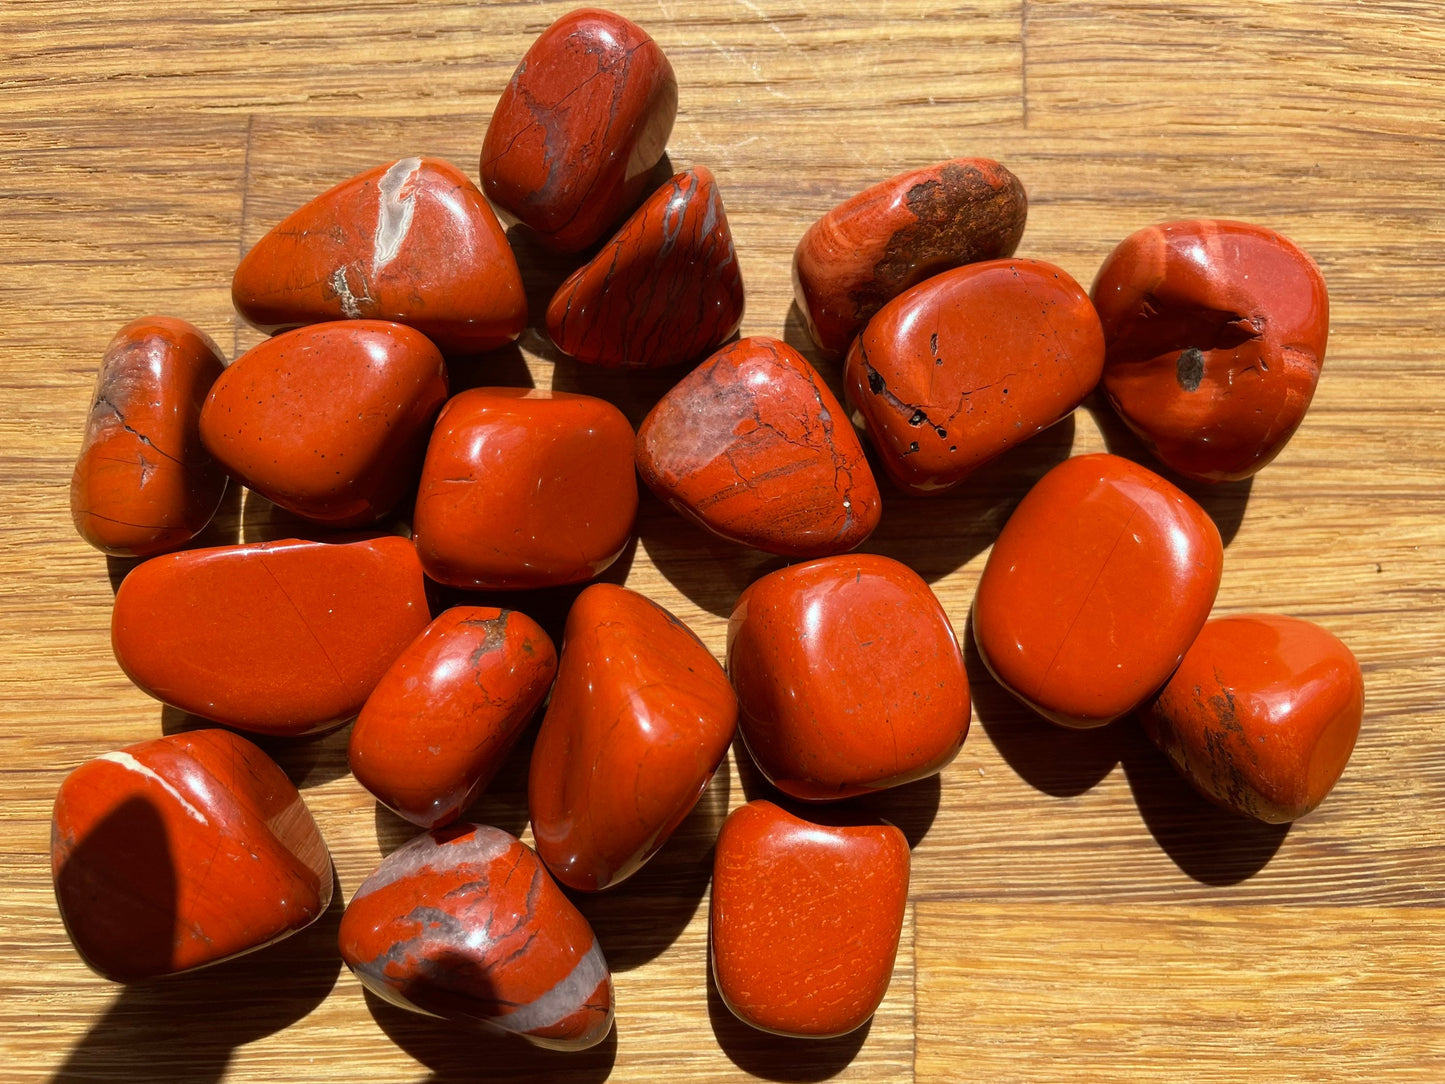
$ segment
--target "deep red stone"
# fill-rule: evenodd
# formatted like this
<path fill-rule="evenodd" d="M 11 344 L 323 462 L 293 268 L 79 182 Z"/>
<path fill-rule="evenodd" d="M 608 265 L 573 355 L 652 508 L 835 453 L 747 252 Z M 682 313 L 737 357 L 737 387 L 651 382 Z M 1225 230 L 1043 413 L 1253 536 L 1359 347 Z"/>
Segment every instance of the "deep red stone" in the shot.
<path fill-rule="evenodd" d="M 1330 309 L 1324 279 L 1309 256 L 1286 238 L 1264 227 L 1231 221 L 1193 220 L 1163 223 L 1134 233 L 1113 250 L 1099 271 L 1091 291 L 1109 344 L 1103 384 L 1118 414 L 1164 464 L 1188 477 L 1215 482 L 1246 478 L 1272 461 L 1299 426 L 1310 404 L 1324 362 Z"/>
<path fill-rule="evenodd" d="M 794 295 L 815 343 L 830 354 L 842 354 L 869 319 L 890 299 L 931 276 L 960 265 L 1012 256 L 1022 235 L 1028 208 L 1024 187 L 1010 171 L 995 161 L 981 158 L 960 158 L 904 173 L 869 188 L 833 208 L 804 232 L 793 258 Z"/>
<path fill-rule="evenodd" d="M 990 553 L 973 602 L 973 631 L 982 659 L 998 682 L 1037 712 L 1059 725 L 1081 728 L 1101 726 L 1133 710 L 1166 681 L 1206 621 L 1220 582 L 1223 554 L 1219 532 L 1210 518 L 1190 497 L 1153 472 L 1115 455 L 1097 454 L 1070 458 L 1044 475 L 1013 512 Z"/>
<path fill-rule="evenodd" d="M 678 92 L 674 72 L 660 48 L 640 27 L 615 13 L 583 8 L 559 18 L 532 45 L 498 100 L 481 152 L 481 181 L 488 198 L 533 229 L 549 247 L 570 252 L 584 249 L 608 233 L 645 193 L 650 174 L 661 158 L 676 115 Z"/>
<path fill-rule="evenodd" d="M 878 490 L 860 444 L 843 409 L 825 383 L 797 351 L 774 338 L 750 337 L 725 347 L 693 370 L 657 403 L 637 431 L 637 469 L 644 482 L 674 510 L 725 539 L 791 557 L 816 557 L 844 552 L 858 546 L 877 525 L 882 508 Z"/>
<path fill-rule="evenodd" d="M 890 982 L 907 903 L 911 854 L 904 834 L 891 824 L 834 824 L 802 819 L 767 801 L 757 800 L 733 810 L 720 831 L 715 851 L 710 918 L 710 948 L 713 973 L 721 999 L 738 1018 L 761 1030 L 797 1037 L 826 1038 L 848 1033 L 866 1022 L 880 1005 Z"/>
<path fill-rule="evenodd" d="M 639 499 L 632 456 L 635 434 L 623 414 L 609 403 L 589 396 L 514 388 L 478 388 L 461 392 L 446 405 L 437 421 L 426 456 L 413 520 L 414 540 L 428 575 L 442 583 L 468 588 L 523 589 L 583 582 L 603 571 L 620 555 L 630 537 Z"/>
<path fill-rule="evenodd" d="M 342 321 L 309 326 L 266 340 L 237 359 L 213 385 L 201 414 L 200 431 L 205 446 L 235 478 L 290 512 L 336 526 L 369 524 L 389 513 L 415 482 L 434 417 L 448 396 L 448 376 L 442 356 L 424 335 L 400 324 L 380 321 Z"/>
<path fill-rule="evenodd" d="M 262 751 L 238 735 L 217 729 L 177 733 L 104 754 L 69 773 L 56 798 L 52 823 L 51 861 L 57 900 L 68 934 L 86 963 L 109 979 L 126 982 L 181 972 L 213 964 L 276 942 L 308 926 L 329 907 L 334 882 L 329 854 L 311 814 L 284 772 Z"/>
<path fill-rule="evenodd" d="M 580 1050 L 600 1042 L 612 1028 L 612 985 L 603 952 L 586 920 L 555 884 L 531 850 L 509 834 L 491 827 L 460 823 L 419 836 L 390 854 L 358 889 L 342 919 L 338 937 L 342 958 L 368 989 L 397 1006 L 473 1027 L 515 1034 L 541 1047 Z"/>
<path fill-rule="evenodd" d="M 279 735 L 312 734 L 355 715 L 392 662 L 429 622 L 422 569 L 410 541 L 390 535 L 342 545 L 292 540 L 195 550 L 153 558 L 126 576 L 115 598 L 111 641 L 120 667 L 145 692 L 180 709 L 242 730 Z"/>
<path fill-rule="evenodd" d="M 557 682 L 532 753 L 528 803 L 538 855 L 560 882 L 572 888 L 595 892 L 617 884 L 638 870 L 665 842 L 697 802 L 731 743 L 737 720 L 737 702 L 721 667 L 689 628 L 669 612 L 633 591 L 612 584 L 595 584 L 580 594 L 569 612 Z"/>
<path fill-rule="evenodd" d="M 278 224 L 248 252 L 233 275 L 232 300 L 239 315 L 267 332 L 319 322 L 355 318 L 396 321 L 419 330 L 450 355 L 492 350 L 516 339 L 526 324 L 527 304 L 518 266 L 502 228 L 480 191 L 454 166 L 438 158 L 408 158 L 364 172 L 323 193 Z"/>
<path fill-rule="evenodd" d="M 201 445 L 197 427 L 201 406 L 213 382 L 223 373 L 224 360 L 211 338 L 184 320 L 158 316 L 138 319 L 124 326 L 108 344 L 101 364 L 79 458 L 73 472 L 70 491 L 72 517 L 81 536 L 105 553 L 117 556 L 148 556 L 174 549 L 188 542 L 209 523 L 224 493 L 227 477 Z"/>
<path fill-rule="evenodd" d="M 1040 261 L 1017 259 L 972 264 L 935 276 L 890 301 L 873 317 L 849 350 L 845 365 L 845 397 L 860 417 L 887 473 L 904 491 L 925 496 L 953 487 L 986 462 L 1068 416 L 1098 383 L 1104 361 L 1104 342 L 1097 315 L 1082 288 L 1064 270 Z"/>
<path fill-rule="evenodd" d="M 596 256 L 562 283 L 551 300 L 546 315 L 547 331 L 559 349 L 579 360 L 608 367 L 658 368 L 698 359 L 724 342 L 740 325 L 744 308 L 743 286 L 723 204 L 711 172 L 701 165 L 677 175 L 652 194 Z"/>
<path fill-rule="evenodd" d="M 792 797 L 815 801 L 844 798 L 902 784 L 941 772 L 958 754 L 970 725 L 970 697 L 963 660 L 950 622 L 929 586 L 912 570 L 892 559 L 868 553 L 819 559 L 773 572 L 752 583 L 740 596 L 728 625 L 727 670 L 739 699 L 741 733 L 751 756 L 773 785 Z"/>
<path fill-rule="evenodd" d="M 554 646 L 544 631 L 523 613 L 488 607 L 465 606 L 448 609 L 402 652 L 374 689 L 351 729 L 348 761 L 357 780 L 390 809 L 424 828 L 439 827 L 458 818 L 492 779 L 550 689 L 557 665 Z"/>
<path fill-rule="evenodd" d="M 1348 648 L 1331 633 L 1305 620 L 1271 615 L 1241 615 L 1208 621 L 1161 693 L 1139 713 L 1145 730 L 1181 773 L 1207 797 L 1229 809 L 1271 823 L 1289 822 L 1310 812 L 1325 798 L 1342 774 L 1356 742 L 1363 716 L 1364 690 L 1360 666 Z"/>

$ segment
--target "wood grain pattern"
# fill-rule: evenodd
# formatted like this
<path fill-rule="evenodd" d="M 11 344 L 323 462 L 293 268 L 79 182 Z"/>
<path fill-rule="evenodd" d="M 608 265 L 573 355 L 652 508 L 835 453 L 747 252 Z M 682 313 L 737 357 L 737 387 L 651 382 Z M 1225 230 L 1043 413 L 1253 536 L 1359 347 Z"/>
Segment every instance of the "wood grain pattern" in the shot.
<path fill-rule="evenodd" d="M 1319 811 L 1289 829 L 1250 826 L 1198 801 L 1129 721 L 1082 735 L 1052 729 L 1011 704 L 968 653 L 977 720 L 961 757 L 940 777 L 864 803 L 899 824 L 915 846 L 912 904 L 892 988 L 867 1031 L 820 1045 L 772 1039 L 734 1022 L 707 983 L 706 898 L 711 842 L 726 810 L 767 789 L 744 759 L 732 759 L 678 835 L 632 883 L 583 903 L 617 971 L 618 1031 L 601 1049 L 569 1058 L 459 1035 L 366 999 L 334 953 L 341 902 L 411 829 L 372 802 L 345 770 L 345 733 L 271 747 L 315 812 L 337 862 L 338 901 L 317 927 L 288 943 L 211 971 L 145 987 L 113 988 L 80 965 L 57 919 L 47 870 L 49 805 L 64 773 L 89 757 L 185 724 L 128 684 L 108 649 L 113 584 L 125 569 L 84 546 L 70 526 L 66 492 L 97 362 L 115 328 L 143 312 L 187 317 L 236 354 L 259 339 L 230 312 L 229 278 L 238 256 L 298 203 L 352 173 L 405 154 L 440 154 L 472 173 L 494 99 L 532 38 L 570 5 L 526 2 L 25 0 L 0 7 L 0 791 L 1 1077 L 18 1080 L 694 1080 L 1221 1079 L 1440 1079 L 1445 1072 L 1440 909 L 1445 900 L 1445 760 L 1439 725 L 1445 565 L 1445 295 L 1445 18 L 1435 0 L 1139 3 L 1122 0 L 841 0 L 666 0 L 615 3 L 663 44 L 682 84 L 670 161 L 714 170 L 732 223 L 749 300 L 743 333 L 781 335 L 813 357 L 791 299 L 787 262 L 802 229 L 841 198 L 897 171 L 968 153 L 999 158 L 1025 182 L 1032 206 L 1020 254 L 1055 261 L 1085 284 L 1114 242 L 1161 218 L 1215 215 L 1255 220 L 1292 236 L 1319 261 L 1331 289 L 1333 328 L 1324 376 L 1305 426 L 1256 480 L 1200 492 L 1229 544 L 1217 613 L 1276 610 L 1325 623 L 1359 655 L 1368 682 L 1366 727 L 1345 778 Z M 1094 402 L 948 497 L 919 502 L 885 490 L 883 525 L 864 548 L 905 559 L 933 584 L 961 635 L 987 548 L 1012 506 L 1046 468 L 1070 453 L 1134 446 Z M 773 559 L 712 540 L 645 497 L 625 579 L 687 621 L 719 655 L 733 599 Z M 529 383 L 607 395 L 636 421 L 676 375 L 598 373 L 560 358 L 535 329 L 516 347 L 459 367 L 458 384 Z M 475 818 L 525 831 L 525 748 L 474 810 Z M 206 541 L 277 535 L 289 522 L 263 502 L 233 495 Z M 551 289 L 571 268 L 518 240 L 536 327 Z M 534 615 L 558 628 L 563 606 L 551 599 Z"/>

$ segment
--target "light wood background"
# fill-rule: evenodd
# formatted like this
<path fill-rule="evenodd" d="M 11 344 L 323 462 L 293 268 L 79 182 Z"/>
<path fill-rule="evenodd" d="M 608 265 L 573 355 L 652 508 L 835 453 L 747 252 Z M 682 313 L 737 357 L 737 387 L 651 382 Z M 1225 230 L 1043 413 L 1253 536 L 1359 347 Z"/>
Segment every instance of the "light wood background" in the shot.
<path fill-rule="evenodd" d="M 1216 613 L 1271 610 L 1320 621 L 1353 646 L 1367 675 L 1366 724 L 1349 770 L 1325 806 L 1287 831 L 1236 820 L 1197 800 L 1128 721 L 1080 735 L 1054 729 L 1014 707 L 970 658 L 977 719 L 961 756 L 940 778 L 873 800 L 915 843 L 911 905 L 891 989 L 871 1027 L 844 1040 L 811 1044 L 768 1038 L 734 1022 L 709 986 L 705 944 L 709 845 L 726 810 L 766 788 L 735 758 L 655 863 L 615 893 L 583 901 L 616 971 L 617 1029 L 600 1049 L 569 1057 L 467 1036 L 367 1000 L 333 950 L 341 903 L 408 832 L 346 774 L 345 734 L 270 747 L 301 788 L 335 854 L 338 903 L 309 933 L 230 966 L 145 987 L 117 988 L 86 971 L 67 942 L 52 901 L 47 859 L 49 806 L 64 773 L 88 758 L 185 723 L 127 684 L 108 648 L 112 583 L 124 570 L 83 545 L 70 526 L 66 491 L 98 359 L 114 330 L 141 313 L 185 316 L 236 354 L 259 339 L 232 316 L 227 286 L 237 258 L 286 212 L 338 180 L 401 155 L 440 154 L 472 172 L 494 101 L 527 45 L 568 3 L 357 0 L 5 0 L 0 16 L 0 1078 L 81 1081 L 824 1080 L 1445 1079 L 1445 744 L 1440 723 L 1445 451 L 1445 14 L 1438 2 L 943 0 L 618 0 L 666 49 L 682 85 L 671 162 L 714 169 L 731 218 L 749 300 L 743 331 L 805 341 L 790 299 L 789 254 L 803 228 L 838 200 L 897 171 L 959 155 L 995 156 L 1022 177 L 1032 202 L 1021 254 L 1056 261 L 1087 285 L 1108 249 L 1134 229 L 1165 218 L 1211 215 L 1250 219 L 1285 231 L 1317 258 L 1329 284 L 1334 318 L 1327 363 L 1311 415 L 1279 460 L 1252 482 L 1202 494 L 1229 542 Z M 1098 410 L 1085 410 L 949 497 L 920 502 L 886 491 L 883 527 L 865 548 L 909 560 L 935 587 L 961 635 L 986 549 L 1012 506 L 1042 470 L 1069 453 L 1128 446 Z M 646 497 L 625 581 L 678 613 L 720 654 L 733 598 L 770 560 L 704 537 Z M 534 330 L 514 349 L 459 368 L 457 384 L 531 381 L 614 396 L 635 420 L 674 377 L 616 377 L 557 360 Z M 515 832 L 525 828 L 523 752 L 474 813 Z M 208 542 L 286 532 L 288 525 L 258 502 L 231 500 Z M 520 245 L 536 312 L 567 267 Z M 555 629 L 565 598 L 535 604 Z"/>

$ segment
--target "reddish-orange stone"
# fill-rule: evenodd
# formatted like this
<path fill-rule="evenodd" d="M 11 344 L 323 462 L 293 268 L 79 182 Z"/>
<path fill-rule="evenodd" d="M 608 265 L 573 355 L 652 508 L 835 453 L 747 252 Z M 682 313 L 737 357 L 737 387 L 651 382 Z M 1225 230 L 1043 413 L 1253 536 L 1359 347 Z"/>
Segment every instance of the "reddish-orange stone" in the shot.
<path fill-rule="evenodd" d="M 356 779 L 382 802 L 403 817 L 426 829 L 456 820 L 488 784 L 546 696 L 556 671 L 556 654 L 552 642 L 536 622 L 516 611 L 465 605 L 445 610 L 395 661 L 372 692 L 355 723 L 350 736 L 349 762 Z"/>
<path fill-rule="evenodd" d="M 1103 384 L 1118 414 L 1164 464 L 1193 479 L 1216 482 L 1246 478 L 1272 461 L 1299 426 L 1311 402 L 1324 359 L 1329 323 L 1328 297 L 1323 277 L 1309 256 L 1281 234 L 1259 226 L 1231 221 L 1194 220 L 1164 223 L 1134 233 L 1113 250 L 1101 268 L 1091 291 L 1109 344 Z"/>
<path fill-rule="evenodd" d="M 334 187 L 290 215 L 259 241 L 240 263 L 232 280 L 234 308 L 249 322 L 267 332 L 318 322 L 357 318 L 395 321 L 416 328 L 449 354 L 465 354 L 493 349 L 515 340 L 526 324 L 527 304 L 518 266 L 501 226 L 480 191 L 455 167 L 441 159 L 412 157 L 372 169 Z"/>
<path fill-rule="evenodd" d="M 1060 725 L 1082 728 L 1104 725 L 1132 710 L 1166 681 L 1206 621 L 1220 582 L 1223 553 L 1218 529 L 1196 502 L 1164 479 L 1127 459 L 1096 453 L 1067 460 L 1042 477 L 1012 514 L 990 553 L 973 603 L 973 628 L 980 655 L 998 682 L 1040 714 Z"/>
<path fill-rule="evenodd" d="M 589 924 L 556 885 L 531 850 L 509 834 L 488 826 L 458 824 L 419 836 L 389 855 L 356 892 L 342 919 L 339 932 L 340 956 L 368 989 L 396 1006 L 472 1027 L 517 1035 L 541 1047 L 569 1050 L 591 1047 L 607 1036 L 613 1021 L 612 986 L 606 960 Z"/>
<path fill-rule="evenodd" d="M 935 276 L 889 302 L 874 316 L 849 350 L 845 365 L 845 394 L 861 419 L 887 473 L 902 490 L 920 495 L 937 493 L 957 485 L 981 465 L 1066 417 L 1098 383 L 1104 360 L 1104 340 L 1097 315 L 1083 289 L 1063 270 L 1045 262 L 1019 259 L 972 264 Z"/>
<path fill-rule="evenodd" d="M 183 546 L 209 523 L 224 493 L 227 476 L 201 445 L 198 428 L 201 407 L 213 382 L 223 373 L 224 359 L 208 336 L 184 320 L 158 316 L 138 319 L 124 326 L 108 344 L 100 368 L 80 455 L 72 476 L 70 495 L 72 516 L 79 533 L 96 548 L 115 556 L 148 556 Z"/>
<path fill-rule="evenodd" d="M 842 353 L 865 324 L 887 301 L 929 277 L 963 264 L 1012 256 L 1022 235 L 1028 208 L 1024 187 L 1012 173 L 995 161 L 981 158 L 960 158 L 904 173 L 869 188 L 833 208 L 805 232 L 792 259 L 795 299 L 816 344 L 831 354 Z"/>
<path fill-rule="evenodd" d="M 115 599 L 111 641 L 119 665 L 143 691 L 175 707 L 239 729 L 265 734 L 300 735 L 317 732 L 356 714 L 389 666 L 430 621 L 422 571 L 412 544 L 406 538 L 387 536 L 340 545 L 294 540 L 202 549 L 161 556 L 139 566 L 124 579 Z"/>
<path fill-rule="evenodd" d="M 686 624 L 641 595 L 613 584 L 596 584 L 581 592 L 568 614 L 558 679 L 532 753 L 528 803 L 538 854 L 557 879 L 569 887 L 589 891 L 605 889 L 632 875 L 662 846 L 698 800 L 733 740 L 738 705 L 723 670 Z"/>
<path fill-rule="evenodd" d="M 643 197 L 651 171 L 661 158 L 676 115 L 678 92 L 673 70 L 659 47 L 641 28 L 613 12 L 582 8 L 558 19 L 533 43 L 499 99 L 481 151 L 481 180 L 488 197 L 537 232 L 543 242 L 560 251 L 581 251 L 603 236 Z"/>
<path fill-rule="evenodd" d="M 333 882 L 331 859 L 311 814 L 284 772 L 258 748 L 236 734 L 216 729 L 173 734 L 102 755 L 71 772 L 60 788 L 53 813 L 51 859 L 57 900 L 67 931 L 80 954 L 100 974 L 117 981 L 134 981 L 208 966 L 280 940 L 308 926 L 330 906 Z"/>
<path fill-rule="evenodd" d="M 765 800 L 756 800 L 734 810 L 721 828 L 715 850 L 710 917 L 712 969 L 720 996 L 738 1018 L 758 1029 L 794 1037 L 825 1038 L 846 1034 L 867 1022 L 881 1002 L 890 982 L 907 902 L 910 862 L 908 843 L 902 832 L 890 824 L 835 824 L 804 820 Z"/>
<path fill-rule="evenodd" d="M 414 539 L 427 574 L 441 583 L 468 588 L 523 589 L 583 582 L 602 572 L 619 556 L 630 537 L 639 499 L 632 456 L 635 436 L 623 413 L 609 403 L 589 396 L 515 388 L 477 388 L 457 394 L 441 412 L 428 448 L 413 521 Z"/>
<path fill-rule="evenodd" d="M 699 166 L 675 176 L 652 195 L 588 264 L 574 272 L 555 292 L 546 314 L 547 331 L 559 349 L 579 360 L 608 367 L 658 368 L 698 359 L 724 342 L 740 325 L 744 308 L 743 286 L 725 211 L 712 172 Z"/>
<path fill-rule="evenodd" d="M 1342 773 L 1354 747 L 1362 723 L 1364 695 L 1362 672 L 1350 649 L 1328 631 L 1301 619 L 1268 615 L 1242 615 L 1208 621 L 1161 693 L 1140 714 L 1145 730 L 1178 769 L 1201 793 L 1228 809 L 1272 823 L 1290 822 L 1310 812 L 1326 797 Z"/>
<path fill-rule="evenodd" d="M 388 514 L 416 480 L 433 420 L 448 395 L 448 376 L 442 356 L 424 335 L 400 324 L 380 321 L 347 321 L 308 326 L 265 341 L 238 358 L 214 384 L 200 418 L 203 444 L 235 478 L 292 513 L 337 526 L 369 524 Z"/>
<path fill-rule="evenodd" d="M 739 598 L 728 625 L 727 670 L 739 698 L 741 734 L 760 770 L 785 794 L 807 800 L 838 799 L 895 786 L 941 772 L 958 754 L 970 725 L 970 697 L 964 663 L 950 622 L 929 586 L 912 569 L 884 556 L 857 554 L 820 559 L 770 573 L 750 585 Z"/>
<path fill-rule="evenodd" d="M 644 482 L 676 511 L 723 538 L 791 557 L 816 557 L 846 552 L 861 543 L 877 525 L 881 510 L 880 496 L 861 446 L 843 410 L 823 380 L 794 349 L 776 339 L 753 336 L 723 348 L 690 373 L 657 403 L 637 432 L 637 468 Z"/>

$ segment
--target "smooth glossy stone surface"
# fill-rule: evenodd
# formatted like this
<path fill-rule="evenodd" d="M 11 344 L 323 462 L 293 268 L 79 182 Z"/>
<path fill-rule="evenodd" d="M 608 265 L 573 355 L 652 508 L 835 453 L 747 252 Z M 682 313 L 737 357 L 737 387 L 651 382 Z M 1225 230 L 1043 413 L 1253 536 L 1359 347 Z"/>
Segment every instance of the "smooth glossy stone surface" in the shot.
<path fill-rule="evenodd" d="M 1268 615 L 1242 615 L 1208 621 L 1161 693 L 1139 713 L 1146 731 L 1176 767 L 1203 794 L 1227 808 L 1270 823 L 1290 822 L 1310 812 L 1326 797 L 1342 773 L 1354 747 L 1362 723 L 1364 692 L 1360 666 L 1348 648 L 1328 631 L 1301 619 Z"/>
<path fill-rule="evenodd" d="M 842 354 L 865 324 L 887 301 L 931 276 L 963 264 L 1012 256 L 1022 235 L 1028 208 L 1024 187 L 1010 171 L 995 161 L 981 158 L 960 158 L 904 173 L 869 188 L 833 208 L 806 231 L 793 254 L 794 296 L 815 343 L 830 354 Z"/>
<path fill-rule="evenodd" d="M 850 348 L 845 364 L 845 394 L 856 419 L 864 426 L 887 473 L 901 489 L 921 496 L 956 486 L 981 465 L 1068 416 L 1098 383 L 1104 360 L 1104 340 L 1097 316 L 1084 290 L 1062 269 L 1040 261 L 1018 259 L 972 264 L 935 276 L 892 300 L 876 314 Z"/>
<path fill-rule="evenodd" d="M 1308 255 L 1286 238 L 1264 227 L 1231 221 L 1195 220 L 1165 223 L 1136 232 L 1118 245 L 1101 266 L 1091 291 L 1109 344 L 1103 384 L 1118 414 L 1164 464 L 1189 477 L 1206 481 L 1237 480 L 1251 475 L 1272 461 L 1300 424 L 1310 404 L 1323 364 L 1329 325 L 1328 297 L 1322 274 Z"/>
<path fill-rule="evenodd" d="M 998 682 L 1040 714 L 1061 725 L 1084 728 L 1103 725 L 1131 711 L 1166 681 L 1206 621 L 1220 582 L 1223 554 L 1218 529 L 1197 503 L 1163 478 L 1130 461 L 1110 454 L 1073 457 L 1048 472 L 1028 493 L 1007 522 L 988 558 L 973 603 L 973 631 L 982 659 Z"/>
<path fill-rule="evenodd" d="M 388 536 L 344 544 L 291 540 L 194 550 L 155 558 L 134 569 L 123 581 L 116 596 L 112 622 L 112 644 L 119 666 L 143 691 L 175 707 L 236 728 L 265 734 L 301 735 L 320 731 L 357 713 L 388 667 L 430 621 L 422 571 L 412 544 L 406 538 Z"/>
<path fill-rule="evenodd" d="M 462 605 L 445 611 L 396 659 L 371 694 L 352 728 L 348 761 L 357 780 L 390 809 L 423 828 L 438 827 L 458 818 L 492 779 L 550 689 L 558 662 L 551 640 L 535 621 L 517 611 Z"/>
<path fill-rule="evenodd" d="M 477 388 L 456 395 L 441 412 L 428 447 L 413 520 L 414 539 L 427 574 L 442 583 L 469 588 L 521 589 L 577 583 L 592 578 L 613 563 L 629 541 L 639 499 L 632 455 L 635 436 L 623 413 L 609 403 L 589 396 L 515 388 Z"/>
<path fill-rule="evenodd" d="M 214 384 L 201 415 L 200 432 L 205 446 L 233 477 L 288 511 L 337 526 L 365 525 L 387 515 L 415 482 L 434 417 L 448 396 L 446 364 L 434 345 L 420 333 L 401 324 L 379 321 L 344 321 L 309 326 L 266 340 L 238 358 Z"/>
<path fill-rule="evenodd" d="M 497 218 L 480 192 L 460 170 L 441 159 L 410 157 L 369 170 L 331 189 L 291 214 L 261 239 L 242 260 L 233 277 L 232 300 L 239 315 L 266 332 L 319 322 L 355 318 L 396 321 L 418 329 L 447 353 L 464 354 L 490 350 L 515 340 L 526 324 L 527 304 L 517 263 Z"/>
<path fill-rule="evenodd" d="M 825 1038 L 845 1034 L 867 1022 L 882 1001 L 890 982 L 907 902 L 911 854 L 904 834 L 891 824 L 834 825 L 801 819 L 763 799 L 734 809 L 720 831 L 715 850 L 710 917 L 710 951 L 714 978 L 721 998 L 739 1019 L 762 1030 L 798 1037 Z"/>
<path fill-rule="evenodd" d="M 213 728 L 174 734 L 101 755 L 71 772 L 62 784 L 53 811 L 51 859 L 57 902 L 67 931 L 80 954 L 98 973 L 117 981 L 133 981 L 204 967 L 276 942 L 308 926 L 328 908 L 334 887 L 331 860 L 312 816 L 287 776 L 263 751 L 234 733 Z"/>
<path fill-rule="evenodd" d="M 596 584 L 581 592 L 568 614 L 558 678 L 532 753 L 528 800 L 537 853 L 562 884 L 589 892 L 605 889 L 632 875 L 662 846 L 698 800 L 733 740 L 738 704 L 721 666 L 685 624 L 640 594 L 612 584 Z"/>
<path fill-rule="evenodd" d="M 342 958 L 368 989 L 395 1005 L 464 1025 L 515 1034 L 542 1047 L 578 1050 L 601 1042 L 613 1025 L 612 985 L 605 958 L 589 924 L 551 879 L 532 851 L 508 833 L 488 826 L 460 824 L 421 835 L 391 853 L 357 891 L 343 917 L 338 937 Z"/>
<path fill-rule="evenodd" d="M 744 308 L 743 286 L 725 211 L 712 173 L 700 166 L 678 174 L 651 195 L 596 256 L 562 283 L 551 300 L 546 315 L 547 332 L 560 349 L 578 360 L 609 367 L 658 368 L 698 359 L 724 342 L 740 325 Z"/>
<path fill-rule="evenodd" d="M 773 572 L 752 583 L 740 596 L 728 625 L 727 668 L 739 699 L 741 732 L 750 755 L 773 785 L 792 797 L 808 800 L 838 799 L 895 786 L 940 772 L 959 753 L 970 724 L 970 694 L 963 660 L 950 622 L 929 586 L 908 567 L 883 556 L 859 554 L 820 559 Z"/>
<path fill-rule="evenodd" d="M 73 472 L 70 491 L 72 517 L 79 533 L 93 546 L 114 556 L 149 556 L 182 546 L 210 522 L 226 488 L 226 474 L 202 447 L 197 429 L 201 407 L 213 382 L 223 373 L 224 360 L 211 338 L 184 320 L 158 316 L 138 319 L 124 326 L 109 343 L 102 359 L 79 458 Z"/>
<path fill-rule="evenodd" d="M 499 98 L 481 152 L 481 180 L 488 197 L 537 232 L 543 242 L 560 251 L 580 251 L 608 233 L 645 193 L 650 173 L 661 158 L 676 115 L 678 90 L 673 70 L 659 47 L 641 28 L 619 15 L 596 9 L 580 9 L 558 19 L 534 42 Z"/>
<path fill-rule="evenodd" d="M 823 556 L 852 550 L 876 528 L 882 508 L 878 488 L 846 413 L 816 371 L 788 344 L 768 337 L 752 337 L 724 347 L 692 371 L 658 402 L 637 431 L 637 468 L 644 482 L 671 508 L 719 536 L 769 552 L 795 557 Z"/>

